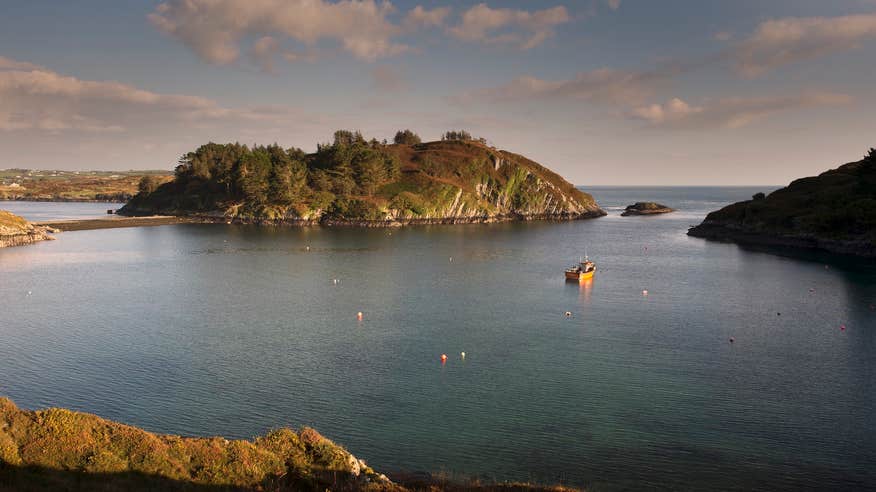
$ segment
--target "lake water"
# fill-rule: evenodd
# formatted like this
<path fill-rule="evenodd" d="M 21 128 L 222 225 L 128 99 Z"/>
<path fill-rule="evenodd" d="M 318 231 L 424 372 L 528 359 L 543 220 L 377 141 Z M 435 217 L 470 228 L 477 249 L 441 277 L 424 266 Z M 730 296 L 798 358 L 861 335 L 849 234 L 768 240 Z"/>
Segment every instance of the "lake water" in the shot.
<path fill-rule="evenodd" d="M 684 233 L 709 211 L 771 187 L 742 188 L 590 188 L 611 216 L 579 222 L 417 227 L 395 230 L 261 228 L 225 225 L 184 225 L 60 233 L 56 241 L 0 251 L 0 392 L 27 408 L 63 405 L 160 432 L 249 438 L 277 426 L 312 425 L 380 470 L 445 472 L 452 475 L 571 484 L 597 490 L 647 489 L 776 490 L 859 490 L 876 488 L 876 274 L 872 263 L 834 264 L 783 257 L 688 237 Z M 586 251 L 600 268 L 591 284 L 565 283 L 561 272 Z M 638 200 L 656 200 L 681 209 L 673 215 L 619 218 L 622 206 Z M 60 217 L 72 204 L 51 204 Z"/>

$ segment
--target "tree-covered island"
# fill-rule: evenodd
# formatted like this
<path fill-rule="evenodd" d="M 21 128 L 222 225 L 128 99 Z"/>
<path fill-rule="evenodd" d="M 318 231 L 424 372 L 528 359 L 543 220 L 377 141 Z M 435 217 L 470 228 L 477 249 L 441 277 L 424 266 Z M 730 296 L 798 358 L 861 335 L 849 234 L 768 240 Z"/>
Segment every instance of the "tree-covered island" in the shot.
<path fill-rule="evenodd" d="M 442 223 L 467 223 L 541 219 L 564 220 L 598 217 L 606 214 L 590 195 L 582 192 L 554 172 L 522 156 L 491 147 L 482 139 L 474 139 L 465 131 L 446 132 L 440 141 L 424 143 L 410 130 L 398 131 L 392 143 L 367 140 L 358 132 L 338 130 L 331 143 L 321 144 L 312 155 L 296 148 L 284 149 L 277 145 L 206 144 L 182 157 L 171 182 L 161 184 L 146 176 L 141 183 L 139 193 L 117 213 L 124 215 L 176 215 L 194 217 L 209 221 L 232 221 L 271 224 L 312 224 L 373 226 Z"/>

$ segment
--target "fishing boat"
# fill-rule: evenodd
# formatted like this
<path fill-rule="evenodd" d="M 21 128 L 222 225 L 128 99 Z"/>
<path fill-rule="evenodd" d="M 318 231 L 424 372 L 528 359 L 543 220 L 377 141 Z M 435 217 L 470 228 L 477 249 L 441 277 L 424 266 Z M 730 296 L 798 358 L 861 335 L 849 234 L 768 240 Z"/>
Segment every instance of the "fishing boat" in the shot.
<path fill-rule="evenodd" d="M 585 259 L 580 261 L 576 264 L 565 270 L 565 278 L 568 280 L 580 281 L 589 279 L 593 277 L 596 270 L 596 266 L 594 262 L 585 257 Z"/>

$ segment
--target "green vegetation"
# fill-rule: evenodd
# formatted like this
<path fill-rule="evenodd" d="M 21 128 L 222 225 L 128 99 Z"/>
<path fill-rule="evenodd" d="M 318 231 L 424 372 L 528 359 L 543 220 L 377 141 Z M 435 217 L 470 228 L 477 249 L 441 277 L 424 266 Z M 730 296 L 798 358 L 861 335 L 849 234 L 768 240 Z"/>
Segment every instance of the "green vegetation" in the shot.
<path fill-rule="evenodd" d="M 233 218 L 246 221 L 280 223 L 284 221 L 338 223 L 366 222 L 398 223 L 437 221 L 485 221 L 533 218 L 577 218 L 604 215 L 593 199 L 547 169 L 520 156 L 492 148 L 463 131 L 447 132 L 443 141 L 425 143 L 411 130 L 398 131 L 392 145 L 366 139 L 358 132 L 340 130 L 335 132 L 331 143 L 319 144 L 316 153 L 307 154 L 299 149 L 283 149 L 275 144 L 270 146 L 208 143 L 182 157 L 176 169 L 173 181 L 156 186 L 154 181 L 144 178 L 139 185 L 139 192 L 119 213 L 129 215 L 159 214 Z"/>
<path fill-rule="evenodd" d="M 60 171 L 16 169 L 0 170 L 0 200 L 65 201 L 94 201 L 123 202 L 128 200 L 140 190 L 139 186 L 145 178 L 157 186 L 170 180 L 172 175 L 165 171 L 130 171 L 122 172 L 100 171 Z"/>
<path fill-rule="evenodd" d="M 45 490 L 138 492 L 143 491 L 303 491 L 344 490 L 369 492 L 418 490 L 431 491 L 516 491 L 531 490 L 565 492 L 573 489 L 516 483 L 492 484 L 455 482 L 439 477 L 426 476 L 402 477 L 403 484 L 394 483 L 315 430 L 305 427 L 297 432 L 286 428 L 271 431 L 252 440 L 227 440 L 220 437 L 201 438 L 154 434 L 141 429 L 109 421 L 93 415 L 58 408 L 36 411 L 21 410 L 10 400 L 0 397 L 0 491 L 41 491 Z"/>
<path fill-rule="evenodd" d="M 876 149 L 871 149 L 864 159 L 823 173 L 816 177 L 809 177 L 796 180 L 789 185 L 766 196 L 760 193 L 753 196 L 752 200 L 739 202 L 709 214 L 701 225 L 690 230 L 691 235 L 707 237 L 725 237 L 733 240 L 733 233 L 814 240 L 818 243 L 818 247 L 826 249 L 841 249 L 845 252 L 870 256 L 876 255 Z M 855 246 L 850 248 L 841 247 L 840 243 Z"/>
<path fill-rule="evenodd" d="M 278 429 L 251 441 L 214 438 L 186 438 L 168 435 L 156 435 L 137 428 L 111 422 L 92 415 L 56 408 L 34 412 L 20 410 L 8 399 L 0 398 L 0 484 L 13 480 L 23 487 L 47 490 L 65 489 L 76 473 L 101 474 L 102 489 L 113 490 L 130 487 L 134 490 L 158 489 L 161 483 L 195 484 L 267 490 L 324 490 L 328 488 L 376 490 L 394 490 L 399 489 L 341 447 L 309 428 L 297 432 L 287 429 Z M 74 472 L 68 476 L 50 471 Z M 132 474 L 143 481 L 131 480 Z"/>

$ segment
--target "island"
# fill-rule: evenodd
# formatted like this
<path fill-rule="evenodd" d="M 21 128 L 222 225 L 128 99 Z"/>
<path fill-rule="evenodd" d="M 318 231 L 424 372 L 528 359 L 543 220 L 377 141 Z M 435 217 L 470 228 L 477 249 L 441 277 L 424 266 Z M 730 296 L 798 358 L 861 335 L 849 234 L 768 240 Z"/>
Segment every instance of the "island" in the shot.
<path fill-rule="evenodd" d="M 400 474 L 401 480 L 391 480 L 312 428 L 304 427 L 297 431 L 281 427 L 251 440 L 230 440 L 220 437 L 187 437 L 157 434 L 85 413 L 59 408 L 31 411 L 18 408 L 10 399 L 0 397 L 0 490 L 163 491 L 304 491 L 337 490 L 380 492 L 403 492 L 408 490 L 485 491 L 494 492 L 532 490 L 547 492 L 566 492 L 574 490 L 563 487 L 548 487 L 525 483 L 454 483 L 427 474 Z"/>
<path fill-rule="evenodd" d="M 206 144 L 182 157 L 172 181 L 163 184 L 144 176 L 136 195 L 116 213 L 129 216 L 165 215 L 180 216 L 207 222 L 227 222 L 269 225 L 347 225 L 368 227 L 419 224 L 485 223 L 518 220 L 567 220 L 593 218 L 606 215 L 593 198 L 545 167 L 520 155 L 497 149 L 463 131 L 448 131 L 440 141 L 423 143 L 411 130 L 398 131 L 392 143 L 367 140 L 358 132 L 338 130 L 330 143 L 318 145 L 316 152 L 308 154 L 297 148 L 285 149 L 276 145 Z"/>
<path fill-rule="evenodd" d="M 675 211 L 675 209 L 669 207 L 655 202 L 637 202 L 634 204 L 627 206 L 621 216 L 653 215 L 669 213 Z"/>
<path fill-rule="evenodd" d="M 51 227 L 39 226 L 32 224 L 23 218 L 4 210 L 0 210 L 0 248 L 6 247 L 26 245 L 41 241 L 55 239 L 48 233 L 55 232 Z"/>
<path fill-rule="evenodd" d="M 750 200 L 738 202 L 708 214 L 704 221 L 687 232 L 691 236 L 760 246 L 809 250 L 871 258 L 876 257 L 876 149 L 871 149 L 864 159 L 843 165 L 816 176 L 795 180 L 786 187 L 765 195 L 759 192 Z"/>

